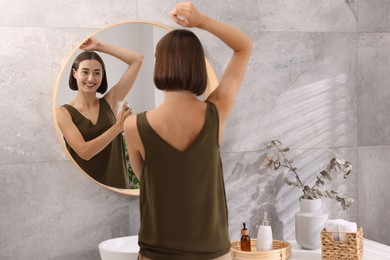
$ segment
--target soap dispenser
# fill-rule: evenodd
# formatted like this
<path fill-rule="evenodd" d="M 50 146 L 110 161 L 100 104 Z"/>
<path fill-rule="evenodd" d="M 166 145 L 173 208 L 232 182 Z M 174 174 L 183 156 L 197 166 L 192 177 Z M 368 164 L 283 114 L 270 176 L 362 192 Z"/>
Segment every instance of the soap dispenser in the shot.
<path fill-rule="evenodd" d="M 256 247 L 257 251 L 264 251 L 271 250 L 272 248 L 273 242 L 272 229 L 270 225 L 270 222 L 268 218 L 268 214 L 269 213 L 265 212 L 264 217 L 260 226 L 259 226 L 257 238 Z"/>
<path fill-rule="evenodd" d="M 249 231 L 246 227 L 246 225 L 247 224 L 243 223 L 243 229 L 241 231 L 241 238 L 240 243 L 241 251 L 251 251 L 251 243 L 249 235 Z"/>

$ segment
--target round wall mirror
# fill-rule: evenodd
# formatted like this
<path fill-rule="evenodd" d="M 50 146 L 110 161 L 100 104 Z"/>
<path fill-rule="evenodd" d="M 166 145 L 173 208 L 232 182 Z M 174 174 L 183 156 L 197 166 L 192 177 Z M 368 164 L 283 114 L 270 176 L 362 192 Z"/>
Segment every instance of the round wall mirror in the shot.
<path fill-rule="evenodd" d="M 135 82 L 129 93 L 125 99 L 132 109 L 133 114 L 135 114 L 152 109 L 162 103 L 163 99 L 163 93 L 155 87 L 153 80 L 154 62 L 155 46 L 164 35 L 172 29 L 163 25 L 142 21 L 129 21 L 113 25 L 99 30 L 85 39 L 86 40 L 92 37 L 98 40 L 140 53 L 144 56 L 143 64 Z M 83 41 L 72 52 L 69 56 L 58 77 L 53 98 L 53 114 L 55 127 L 57 136 L 62 147 L 67 156 L 82 173 L 87 175 L 95 182 L 111 190 L 122 194 L 139 196 L 138 181 L 133 174 L 130 167 L 128 167 L 129 180 L 131 188 L 127 189 L 122 189 L 110 186 L 100 182 L 95 179 L 81 168 L 72 157 L 65 145 L 64 138 L 58 124 L 56 111 L 58 107 L 68 103 L 76 96 L 77 92 L 70 89 L 68 81 L 73 62 L 78 55 L 84 51 L 79 48 L 84 41 Z M 107 76 L 108 88 L 109 88 L 118 81 L 125 71 L 128 65 L 113 57 L 104 53 L 98 52 L 104 62 Z M 208 61 L 206 60 L 208 75 L 208 85 L 205 94 L 201 99 L 205 99 L 216 87 L 218 83 L 214 72 Z M 98 98 L 103 96 L 97 93 Z M 123 152 L 126 154 L 126 148 Z"/>

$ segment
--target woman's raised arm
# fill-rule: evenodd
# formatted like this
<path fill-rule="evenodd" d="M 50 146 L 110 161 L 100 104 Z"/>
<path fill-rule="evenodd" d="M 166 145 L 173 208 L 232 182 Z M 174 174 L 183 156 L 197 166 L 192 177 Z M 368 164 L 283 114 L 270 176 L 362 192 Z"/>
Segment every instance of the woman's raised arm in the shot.
<path fill-rule="evenodd" d="M 223 129 L 223 125 L 233 106 L 239 89 L 243 80 L 248 64 L 252 48 L 252 40 L 248 35 L 229 25 L 216 20 L 198 11 L 192 3 L 189 2 L 177 4 L 171 13 L 172 19 L 178 24 L 185 27 L 196 27 L 207 31 L 213 34 L 225 43 L 233 52 L 232 56 L 226 68 L 218 86 L 214 92 L 208 97 L 208 100 L 212 101 L 217 107 L 219 113 L 221 130 Z"/>
<path fill-rule="evenodd" d="M 117 83 L 111 87 L 104 97 L 110 105 L 113 110 L 114 114 L 116 114 L 118 110 L 118 102 L 123 101 L 128 94 L 135 82 L 142 65 L 143 59 L 143 55 L 139 53 L 103 42 L 99 41 L 94 38 L 89 38 L 84 44 L 80 46 L 81 49 L 89 51 L 97 51 L 102 52 L 115 57 L 129 65 L 127 69 Z"/>

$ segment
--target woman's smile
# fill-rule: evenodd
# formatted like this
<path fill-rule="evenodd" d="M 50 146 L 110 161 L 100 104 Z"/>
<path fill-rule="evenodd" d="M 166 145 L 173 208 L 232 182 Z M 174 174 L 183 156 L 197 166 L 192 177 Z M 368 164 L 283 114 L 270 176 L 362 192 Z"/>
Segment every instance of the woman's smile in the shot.
<path fill-rule="evenodd" d="M 100 63 L 96 60 L 85 60 L 80 63 L 78 70 L 73 72 L 74 77 L 75 77 L 78 83 L 79 89 L 82 88 L 89 90 L 91 90 L 96 91 L 100 85 L 102 81 L 103 76 L 102 67 Z"/>
<path fill-rule="evenodd" d="M 94 83 L 84 83 L 84 87 L 85 86 L 88 88 L 93 88 L 97 85 Z"/>

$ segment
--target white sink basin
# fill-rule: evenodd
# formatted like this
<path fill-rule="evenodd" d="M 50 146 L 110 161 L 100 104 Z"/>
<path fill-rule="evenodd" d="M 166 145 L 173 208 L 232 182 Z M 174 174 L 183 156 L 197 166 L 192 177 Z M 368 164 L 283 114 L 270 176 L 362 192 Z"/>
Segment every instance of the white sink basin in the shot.
<path fill-rule="evenodd" d="M 110 239 L 102 242 L 98 245 L 99 252 L 102 260 L 137 260 L 139 250 L 138 241 L 138 236 L 128 236 L 126 237 L 122 237 Z"/>

